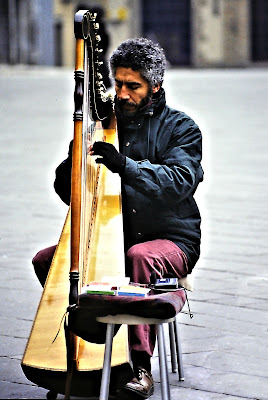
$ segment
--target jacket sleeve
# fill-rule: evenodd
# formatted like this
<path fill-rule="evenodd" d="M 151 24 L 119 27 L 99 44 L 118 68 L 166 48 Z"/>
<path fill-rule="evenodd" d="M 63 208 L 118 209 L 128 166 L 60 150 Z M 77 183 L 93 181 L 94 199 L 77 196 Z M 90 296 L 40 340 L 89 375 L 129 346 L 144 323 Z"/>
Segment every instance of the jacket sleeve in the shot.
<path fill-rule="evenodd" d="M 73 142 L 72 140 L 69 146 L 69 151 L 67 159 L 66 159 L 56 168 L 55 175 L 54 188 L 56 192 L 64 203 L 68 205 L 70 205 L 71 192 L 71 180 L 72 158 L 72 152 Z"/>
<path fill-rule="evenodd" d="M 193 195 L 199 182 L 203 180 L 203 173 L 201 165 L 202 149 L 202 138 L 201 133 L 197 125 L 187 116 L 184 113 L 182 118 L 178 118 L 177 122 L 169 135 L 164 133 L 160 139 L 157 152 L 157 163 L 151 163 L 149 160 L 135 161 L 127 157 L 125 172 L 123 178 L 124 183 L 130 186 L 147 197 L 152 198 L 164 203 L 167 201 L 169 205 L 180 202 L 190 195 Z"/>

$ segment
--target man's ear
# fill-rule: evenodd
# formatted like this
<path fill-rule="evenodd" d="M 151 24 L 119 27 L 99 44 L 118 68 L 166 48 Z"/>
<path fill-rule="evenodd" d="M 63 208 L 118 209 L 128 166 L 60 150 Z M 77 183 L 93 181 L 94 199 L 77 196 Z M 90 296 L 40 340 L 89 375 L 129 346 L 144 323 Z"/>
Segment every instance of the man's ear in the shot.
<path fill-rule="evenodd" d="M 154 86 L 152 90 L 153 94 L 154 93 L 158 92 L 160 88 L 160 84 L 158 84 Z"/>

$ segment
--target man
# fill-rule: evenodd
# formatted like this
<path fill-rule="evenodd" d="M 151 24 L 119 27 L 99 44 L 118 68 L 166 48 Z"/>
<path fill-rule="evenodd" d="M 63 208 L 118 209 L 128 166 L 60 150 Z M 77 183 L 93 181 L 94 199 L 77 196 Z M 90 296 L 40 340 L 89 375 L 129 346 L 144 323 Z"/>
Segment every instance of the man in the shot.
<path fill-rule="evenodd" d="M 204 178 L 201 164 L 202 140 L 200 130 L 193 120 L 182 112 L 172 109 L 166 105 L 164 89 L 162 87 L 166 61 L 163 50 L 156 44 L 145 38 L 125 40 L 113 53 L 110 60 L 110 68 L 115 81 L 115 109 L 117 120 L 119 140 L 119 152 L 110 143 L 96 142 L 90 146 L 90 154 L 99 156 L 95 162 L 103 164 L 113 172 L 120 174 L 122 181 L 122 190 L 126 267 L 126 275 L 130 277 L 132 282 L 149 283 L 152 272 L 159 277 L 170 274 L 176 277 L 182 277 L 191 272 L 199 257 L 200 251 L 200 228 L 201 218 L 193 196 L 199 183 Z M 155 347 L 155 330 L 153 326 L 139 325 L 130 327 L 130 351 L 133 364 L 134 378 L 124 387 L 124 391 L 134 392 L 142 398 L 148 398 L 153 393 L 154 387 L 150 361 Z M 67 204 L 70 200 L 70 180 L 71 150 L 69 156 L 56 170 L 55 190 Z M 42 258 L 39 253 L 33 261 L 37 274 L 40 269 Z"/>

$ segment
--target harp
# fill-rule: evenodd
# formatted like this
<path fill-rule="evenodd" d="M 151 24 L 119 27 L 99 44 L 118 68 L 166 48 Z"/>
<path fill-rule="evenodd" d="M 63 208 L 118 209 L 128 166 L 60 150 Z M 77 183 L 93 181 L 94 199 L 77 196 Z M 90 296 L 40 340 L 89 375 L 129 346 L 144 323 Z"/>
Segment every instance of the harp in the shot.
<path fill-rule="evenodd" d="M 99 43 L 101 39 L 98 35 L 98 27 L 95 23 L 95 16 L 86 10 L 81 10 L 75 14 L 76 57 L 74 101 L 74 130 L 71 203 L 50 269 L 22 361 L 22 368 L 27 378 L 36 384 L 49 390 L 50 396 L 56 397 L 57 393 L 66 394 L 67 361 L 64 328 L 60 329 L 57 338 L 53 341 L 69 304 L 75 304 L 83 286 L 93 280 L 100 280 L 104 275 L 125 276 L 124 258 L 122 215 L 121 210 L 120 177 L 116 174 L 112 174 L 104 165 L 97 165 L 92 157 L 87 155 L 87 146 L 88 134 L 91 141 L 106 140 L 117 146 L 116 122 L 112 110 L 111 100 L 105 94 L 98 68 Z M 93 397 L 99 394 L 104 351 L 104 344 L 90 343 L 74 335 L 72 382 L 70 388 L 70 395 Z M 114 390 L 128 380 L 132 372 L 128 360 L 128 347 L 127 326 L 121 326 L 114 339 L 114 347 L 112 358 L 111 390 Z"/>

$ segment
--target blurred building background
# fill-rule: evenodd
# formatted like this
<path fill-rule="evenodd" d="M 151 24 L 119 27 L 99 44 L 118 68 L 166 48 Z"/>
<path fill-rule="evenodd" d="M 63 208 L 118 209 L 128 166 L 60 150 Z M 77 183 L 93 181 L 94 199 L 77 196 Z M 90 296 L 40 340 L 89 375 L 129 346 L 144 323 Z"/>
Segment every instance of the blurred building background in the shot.
<path fill-rule="evenodd" d="M 75 12 L 82 2 L 89 9 L 95 6 L 101 6 L 104 11 L 105 20 L 110 37 L 110 49 L 115 48 L 121 41 L 130 37 L 145 36 L 159 42 L 164 49 L 171 66 L 212 67 L 244 67 L 254 62 L 268 62 L 268 0 L 125 0 L 86 0 L 81 2 L 76 0 L 0 0 L 0 64 L 53 65 L 70 67 L 74 65 L 74 51 L 75 43 L 73 31 L 73 21 Z"/>

